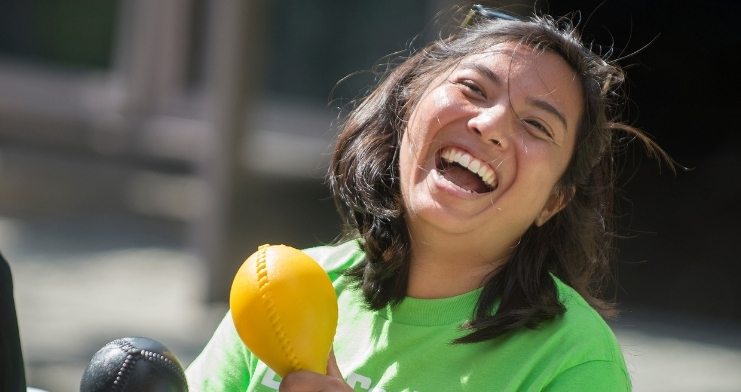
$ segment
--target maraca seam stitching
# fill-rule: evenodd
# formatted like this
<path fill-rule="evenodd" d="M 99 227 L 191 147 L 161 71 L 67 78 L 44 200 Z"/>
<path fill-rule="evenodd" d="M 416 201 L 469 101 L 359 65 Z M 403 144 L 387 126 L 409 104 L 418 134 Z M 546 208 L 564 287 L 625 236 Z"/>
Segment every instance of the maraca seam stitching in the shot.
<path fill-rule="evenodd" d="M 120 367 L 112 386 L 112 392 L 115 392 L 126 385 L 130 374 L 136 364 L 136 360 L 130 349 L 132 346 L 122 339 L 119 339 L 111 342 L 127 354 Z"/>
<path fill-rule="evenodd" d="M 270 288 L 270 281 L 267 275 L 266 256 L 266 251 L 269 245 L 264 245 L 258 248 L 258 256 L 256 262 L 256 269 L 258 280 L 258 284 L 262 299 L 266 308 L 268 319 L 272 326 L 278 341 L 284 354 L 293 368 L 293 370 L 301 370 L 301 367 L 294 353 L 291 345 L 287 338 L 280 322 L 280 318 L 275 308 L 275 306 Z"/>
<path fill-rule="evenodd" d="M 187 382 L 184 374 L 181 368 L 174 361 L 167 357 L 158 353 L 142 349 L 136 347 L 125 339 L 118 339 L 110 343 L 116 346 L 127 354 L 120 368 L 112 387 L 112 392 L 116 392 L 121 388 L 125 387 L 137 361 L 141 359 L 152 362 L 159 363 L 167 367 L 176 373 L 181 382 L 185 385 L 187 391 Z"/>

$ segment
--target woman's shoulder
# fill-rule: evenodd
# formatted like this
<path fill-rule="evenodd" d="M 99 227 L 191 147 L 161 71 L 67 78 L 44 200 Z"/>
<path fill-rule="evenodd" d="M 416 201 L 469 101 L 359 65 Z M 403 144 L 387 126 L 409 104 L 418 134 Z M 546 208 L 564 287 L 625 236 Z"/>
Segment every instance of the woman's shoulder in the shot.
<path fill-rule="evenodd" d="M 542 323 L 534 330 L 524 329 L 504 340 L 508 346 L 517 352 L 509 358 L 516 358 L 518 353 L 530 363 L 536 363 L 537 370 L 533 369 L 534 373 L 545 375 L 548 390 L 603 390 L 608 391 L 629 389 L 630 382 L 623 354 L 615 335 L 602 317 L 573 289 L 553 275 L 559 295 L 559 299 L 566 309 L 564 314 L 553 319 Z"/>
<path fill-rule="evenodd" d="M 601 329 L 605 329 L 609 330 L 609 327 L 599 313 L 593 308 L 589 304 L 577 291 L 561 280 L 557 277 L 553 276 L 558 292 L 559 301 L 566 307 L 567 311 L 565 315 L 572 319 L 567 321 L 573 321 L 581 324 L 585 323 L 591 327 Z"/>
<path fill-rule="evenodd" d="M 599 313 L 590 306 L 578 292 L 554 276 L 554 280 L 557 286 L 560 301 L 566 308 L 566 312 L 554 321 L 552 326 L 563 339 L 576 350 L 581 351 L 585 361 L 594 360 L 603 360 L 623 364 L 624 360 L 619 343 L 611 328 Z"/>
<path fill-rule="evenodd" d="M 361 248 L 358 239 L 348 241 L 333 245 L 319 246 L 301 250 L 314 259 L 328 274 L 332 281 L 336 280 L 343 272 L 361 262 L 366 257 Z"/>

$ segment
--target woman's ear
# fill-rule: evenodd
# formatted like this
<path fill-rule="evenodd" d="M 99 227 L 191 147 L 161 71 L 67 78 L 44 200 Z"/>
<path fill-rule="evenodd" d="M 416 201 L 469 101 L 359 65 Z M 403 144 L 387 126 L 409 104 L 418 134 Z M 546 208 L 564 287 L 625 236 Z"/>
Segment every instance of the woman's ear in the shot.
<path fill-rule="evenodd" d="M 541 226 L 557 213 L 563 209 L 571 200 L 575 192 L 575 186 L 573 184 L 565 190 L 558 186 L 549 197 L 543 209 L 534 222 L 536 226 Z"/>

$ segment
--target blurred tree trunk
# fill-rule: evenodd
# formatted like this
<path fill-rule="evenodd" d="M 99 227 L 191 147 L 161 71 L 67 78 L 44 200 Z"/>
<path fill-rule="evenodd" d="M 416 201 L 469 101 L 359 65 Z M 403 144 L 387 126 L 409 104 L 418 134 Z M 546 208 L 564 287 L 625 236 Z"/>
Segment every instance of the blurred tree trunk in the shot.
<path fill-rule="evenodd" d="M 236 0 L 220 0 L 211 3 L 212 13 L 210 36 L 213 62 L 210 67 L 208 78 L 211 84 L 212 120 L 214 136 L 208 157 L 202 168 L 204 177 L 209 185 L 210 193 L 206 199 L 207 205 L 196 225 L 195 244 L 209 268 L 208 301 L 227 301 L 232 277 L 241 263 L 252 251 L 246 240 L 248 231 L 255 223 L 247 214 L 252 187 L 259 186 L 250 181 L 251 175 L 241 162 L 241 156 L 246 137 L 250 136 L 249 127 L 255 102 L 262 90 L 261 79 L 264 64 L 263 45 L 265 38 L 266 2 L 259 0 L 252 1 Z"/>

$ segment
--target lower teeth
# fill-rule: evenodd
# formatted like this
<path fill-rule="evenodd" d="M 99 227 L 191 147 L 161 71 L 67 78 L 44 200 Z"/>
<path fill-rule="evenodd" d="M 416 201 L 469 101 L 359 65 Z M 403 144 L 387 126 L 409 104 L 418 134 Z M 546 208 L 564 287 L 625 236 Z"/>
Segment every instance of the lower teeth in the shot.
<path fill-rule="evenodd" d="M 470 194 L 479 194 L 478 192 L 471 190 L 465 189 L 459 186 L 446 178 L 438 171 L 438 173 L 442 179 L 443 179 L 457 189 Z"/>

